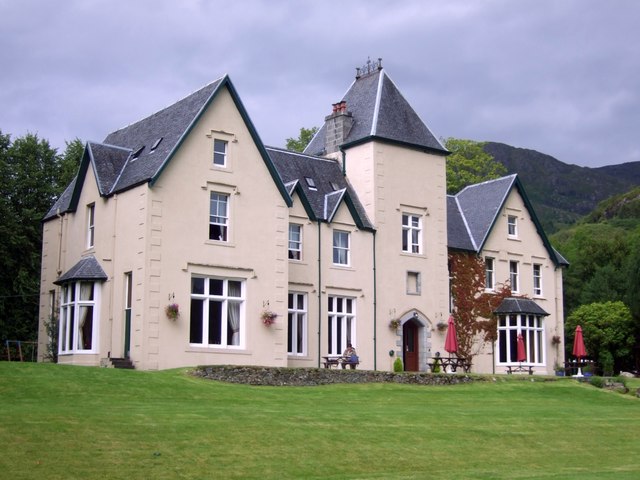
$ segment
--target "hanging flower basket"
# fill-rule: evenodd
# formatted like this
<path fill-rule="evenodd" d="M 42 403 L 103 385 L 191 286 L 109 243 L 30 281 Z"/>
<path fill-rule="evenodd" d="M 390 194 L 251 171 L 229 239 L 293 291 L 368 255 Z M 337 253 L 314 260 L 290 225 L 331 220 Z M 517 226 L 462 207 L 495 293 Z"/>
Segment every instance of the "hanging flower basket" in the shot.
<path fill-rule="evenodd" d="M 559 345 L 561 342 L 561 337 L 558 335 L 554 335 L 552 338 L 552 344 L 555 345 Z"/>
<path fill-rule="evenodd" d="M 165 313 L 167 317 L 171 320 L 176 320 L 179 316 L 179 305 L 175 303 L 174 303 L 167 305 L 165 308 Z"/>
<path fill-rule="evenodd" d="M 390 319 L 389 325 L 390 329 L 395 330 L 401 326 L 401 321 L 398 319 L 392 319 L 391 321 Z"/>
<path fill-rule="evenodd" d="M 261 315 L 261 320 L 262 322 L 265 326 L 269 326 L 275 323 L 276 319 L 278 315 L 276 313 L 269 310 L 264 310 Z"/>
<path fill-rule="evenodd" d="M 447 330 L 448 325 L 447 324 L 443 322 L 438 322 L 440 323 L 437 323 L 436 327 L 439 332 L 443 332 Z"/>

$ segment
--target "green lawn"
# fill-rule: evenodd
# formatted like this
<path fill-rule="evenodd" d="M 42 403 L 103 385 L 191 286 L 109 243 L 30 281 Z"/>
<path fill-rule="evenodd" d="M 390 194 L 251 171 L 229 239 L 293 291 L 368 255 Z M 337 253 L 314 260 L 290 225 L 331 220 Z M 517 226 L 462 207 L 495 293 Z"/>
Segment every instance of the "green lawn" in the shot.
<path fill-rule="evenodd" d="M 640 401 L 633 396 L 605 391 L 568 379 L 548 382 L 499 377 L 497 381 L 466 385 L 434 387 L 382 384 L 337 385 L 314 387 L 264 387 L 224 384 L 190 377 L 182 370 L 151 372 L 0 362 L 0 477 L 11 479 L 174 479 L 178 478 L 267 479 L 635 479 L 640 478 Z M 640 382 L 632 381 L 629 385 L 637 389 Z"/>

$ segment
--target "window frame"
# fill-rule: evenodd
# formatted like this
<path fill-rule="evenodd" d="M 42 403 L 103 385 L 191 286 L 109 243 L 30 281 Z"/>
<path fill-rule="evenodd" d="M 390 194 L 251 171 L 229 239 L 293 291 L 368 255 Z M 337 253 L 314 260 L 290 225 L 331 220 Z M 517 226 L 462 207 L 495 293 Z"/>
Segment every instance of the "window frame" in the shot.
<path fill-rule="evenodd" d="M 542 280 L 542 265 L 537 263 L 532 264 L 533 286 L 533 295 L 539 297 L 543 295 Z"/>
<path fill-rule="evenodd" d="M 209 200 L 209 232 L 208 236 L 209 240 L 214 241 L 227 243 L 229 242 L 230 218 L 230 195 L 227 193 L 216 191 L 210 191 Z M 225 210 L 223 215 L 220 215 L 219 206 L 221 204 L 220 199 L 225 198 L 224 206 L 225 204 Z M 222 233 L 218 238 L 214 238 L 215 228 L 219 228 Z M 218 207 L 214 213 L 213 209 L 214 201 L 214 196 L 218 197 L 216 204 Z M 213 221 L 214 217 L 216 219 L 223 219 L 223 222 L 217 221 Z"/>
<path fill-rule="evenodd" d="M 288 293 L 288 317 L 287 352 L 289 356 L 307 356 L 308 323 L 308 297 L 306 293 L 300 292 L 294 292 L 292 291 Z"/>
<path fill-rule="evenodd" d="M 545 365 L 546 354 L 544 317 L 539 315 L 527 314 L 519 314 L 513 313 L 498 316 L 498 338 L 496 341 L 496 357 L 497 365 L 502 366 L 513 365 L 518 364 L 517 359 L 517 335 L 522 334 L 528 359 L 524 362 L 528 365 L 542 366 Z"/>
<path fill-rule="evenodd" d="M 87 229 L 86 248 L 89 249 L 94 248 L 95 244 L 95 202 L 87 205 Z"/>
<path fill-rule="evenodd" d="M 228 155 L 229 141 L 214 137 L 213 140 L 213 154 L 212 163 L 214 167 L 222 168 L 226 168 L 228 165 Z M 224 147 L 223 151 L 217 149 L 217 144 L 221 145 Z M 222 158 L 222 163 L 219 163 L 215 160 L 220 158 Z"/>
<path fill-rule="evenodd" d="M 512 292 L 516 293 L 519 292 L 519 262 L 514 260 L 509 260 L 509 276 L 510 284 Z"/>
<path fill-rule="evenodd" d="M 303 235 L 303 226 L 299 224 L 295 223 L 289 223 L 288 236 L 288 260 L 301 261 L 303 257 L 302 255 Z M 297 228 L 297 234 L 298 236 L 297 240 L 292 238 L 292 228 Z"/>
<path fill-rule="evenodd" d="M 518 216 L 516 215 L 507 215 L 507 233 L 509 238 L 518 238 Z"/>
<path fill-rule="evenodd" d="M 245 344 L 246 321 L 245 317 L 246 299 L 246 280 L 241 278 L 200 275 L 193 274 L 190 278 L 189 346 L 194 347 L 232 349 L 243 349 Z M 234 333 L 231 322 L 229 305 L 238 305 L 237 328 Z M 240 295 L 230 295 L 230 281 L 239 284 L 240 290 Z M 212 282 L 222 282 L 222 288 L 221 293 L 211 293 Z M 202 292 L 194 292 L 195 286 L 194 280 L 202 280 Z M 219 333 L 211 329 L 212 324 L 219 322 Z M 212 336 L 219 335 L 219 342 L 211 342 Z M 219 304 L 219 310 L 212 310 L 212 304 Z M 237 333 L 237 343 L 233 343 L 233 336 Z M 219 318 L 212 318 L 215 313 L 219 311 Z M 193 329 L 197 327 L 201 329 L 197 332 Z M 200 303 L 201 308 L 194 308 Z M 200 341 L 194 341 L 194 339 L 200 338 Z M 199 314 L 198 319 L 195 314 Z"/>
<path fill-rule="evenodd" d="M 495 291 L 495 258 L 487 256 L 485 259 L 485 289 L 491 291 Z"/>
<path fill-rule="evenodd" d="M 422 231 L 422 216 L 406 212 L 403 212 L 401 216 L 402 228 L 402 243 L 401 247 L 403 253 L 414 254 L 418 255 L 422 253 L 423 234 Z M 413 224 L 416 220 L 417 225 Z"/>
<path fill-rule="evenodd" d="M 351 265 L 351 257 L 350 253 L 351 241 L 351 235 L 349 231 L 334 229 L 332 237 L 333 238 L 332 259 L 334 266 L 338 266 L 347 267 Z M 341 242 L 335 242 L 341 238 L 346 240 L 346 246 L 342 245 Z"/>
<path fill-rule="evenodd" d="M 58 355 L 83 354 L 95 354 L 98 350 L 99 328 L 99 298 L 100 290 L 97 282 L 85 280 L 65 283 L 61 288 L 59 314 L 58 343 Z M 86 316 L 81 324 L 81 316 L 83 311 L 91 313 L 91 331 L 90 348 L 78 347 L 83 338 L 81 331 L 87 319 Z M 83 285 L 91 285 L 90 298 L 83 298 L 84 294 L 82 289 Z"/>
<path fill-rule="evenodd" d="M 356 298 L 339 295 L 329 295 L 327 301 L 327 347 L 328 355 L 342 355 L 349 342 L 356 348 L 357 305 Z"/>

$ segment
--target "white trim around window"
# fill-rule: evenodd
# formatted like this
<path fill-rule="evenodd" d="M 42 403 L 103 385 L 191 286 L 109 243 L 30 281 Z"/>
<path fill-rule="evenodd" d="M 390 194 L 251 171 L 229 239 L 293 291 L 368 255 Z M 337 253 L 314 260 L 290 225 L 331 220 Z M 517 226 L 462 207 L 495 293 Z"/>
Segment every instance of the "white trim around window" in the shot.
<path fill-rule="evenodd" d="M 496 353 L 497 365 L 510 365 L 517 364 L 517 338 L 518 334 L 522 334 L 525 346 L 527 357 L 525 363 L 528 365 L 545 365 L 545 343 L 544 322 L 543 317 L 529 314 L 509 314 L 507 315 L 501 315 L 498 319 L 498 339 L 496 343 Z"/>
<path fill-rule="evenodd" d="M 87 205 L 87 237 L 86 246 L 89 250 L 89 248 L 93 248 L 95 243 L 95 203 L 90 203 L 92 204 Z"/>
<path fill-rule="evenodd" d="M 189 342 L 191 346 L 224 348 L 243 348 L 244 344 L 245 320 L 245 283 L 244 279 L 213 277 L 195 275 L 191 277 Z"/>
<path fill-rule="evenodd" d="M 216 167 L 225 168 L 227 165 L 228 149 L 228 141 L 215 138 L 213 140 L 213 165 Z"/>
<path fill-rule="evenodd" d="M 510 284 L 512 292 L 519 292 L 519 262 L 511 260 L 509 263 L 509 276 Z"/>
<path fill-rule="evenodd" d="M 495 258 L 491 257 L 485 257 L 485 289 L 493 291 L 495 288 Z"/>
<path fill-rule="evenodd" d="M 219 192 L 211 191 L 210 196 L 209 223 L 209 240 L 225 242 L 229 242 L 229 201 L 230 197 L 228 194 Z"/>
<path fill-rule="evenodd" d="M 349 342 L 356 348 L 356 299 L 351 297 L 347 297 L 331 295 L 328 298 L 328 324 L 327 335 L 328 345 L 327 347 L 328 355 L 341 355 L 346 348 Z"/>
<path fill-rule="evenodd" d="M 299 224 L 291 223 L 289 225 L 288 252 L 288 256 L 289 260 L 302 260 L 302 231 L 303 227 Z"/>
<path fill-rule="evenodd" d="M 98 283 L 90 281 L 78 281 L 65 284 L 62 288 L 60 302 L 59 334 L 58 351 L 59 355 L 72 354 L 89 354 L 97 352 L 99 328 L 99 305 L 100 289 Z"/>
<path fill-rule="evenodd" d="M 532 267 L 533 281 L 533 296 L 543 296 L 542 283 L 542 265 L 534 263 Z"/>
<path fill-rule="evenodd" d="M 508 215 L 507 218 L 507 227 L 508 237 L 511 238 L 518 238 L 518 224 L 517 226 L 518 217 L 514 215 Z"/>
<path fill-rule="evenodd" d="M 341 266 L 350 266 L 350 233 L 346 231 L 334 230 L 333 233 L 333 264 Z"/>
<path fill-rule="evenodd" d="M 288 330 L 287 351 L 289 356 L 305 356 L 307 352 L 307 294 L 298 292 L 288 292 Z"/>
<path fill-rule="evenodd" d="M 402 251 L 406 253 L 421 254 L 422 252 L 422 216 L 408 213 L 402 213 Z"/>

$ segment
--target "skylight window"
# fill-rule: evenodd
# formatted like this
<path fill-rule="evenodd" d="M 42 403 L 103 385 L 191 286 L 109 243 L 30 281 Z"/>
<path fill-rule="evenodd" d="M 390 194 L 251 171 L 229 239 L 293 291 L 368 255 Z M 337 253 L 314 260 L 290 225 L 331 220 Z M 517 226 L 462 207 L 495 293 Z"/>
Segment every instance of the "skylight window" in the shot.
<path fill-rule="evenodd" d="M 133 152 L 131 159 L 132 161 L 138 159 L 145 147 L 143 146 L 141 147 L 140 147 Z"/>
<path fill-rule="evenodd" d="M 309 177 L 305 177 L 305 179 L 308 185 L 311 190 L 317 190 L 317 187 L 313 178 Z"/>
<path fill-rule="evenodd" d="M 335 191 L 336 191 L 340 189 L 339 185 L 335 182 L 330 182 L 331 186 L 334 192 Z"/>
<path fill-rule="evenodd" d="M 153 152 L 159 145 L 163 139 L 163 137 L 161 137 L 157 139 L 152 146 L 150 152 Z"/>

